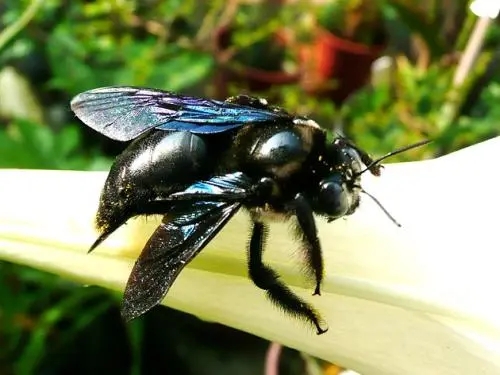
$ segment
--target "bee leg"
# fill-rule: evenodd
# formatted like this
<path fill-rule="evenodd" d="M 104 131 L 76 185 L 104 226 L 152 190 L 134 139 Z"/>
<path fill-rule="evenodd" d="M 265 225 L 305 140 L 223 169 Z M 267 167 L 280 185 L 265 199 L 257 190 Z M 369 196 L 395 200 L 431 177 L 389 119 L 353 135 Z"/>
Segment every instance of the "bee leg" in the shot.
<path fill-rule="evenodd" d="M 192 186 L 196 187 L 192 191 L 190 186 L 186 190 L 173 193 L 165 197 L 157 198 L 156 200 L 144 203 L 137 214 L 166 213 L 171 206 L 177 202 L 192 202 L 201 201 L 224 202 L 238 202 L 250 205 L 254 205 L 263 204 L 271 195 L 275 187 L 275 183 L 272 179 L 265 177 L 255 183 L 243 174 L 239 173 L 239 177 L 231 174 L 216 176 L 207 181 L 199 181 Z"/>
<path fill-rule="evenodd" d="M 327 328 L 322 328 L 322 320 L 318 313 L 306 302 L 300 298 L 290 289 L 283 283 L 279 279 L 279 275 L 269 267 L 263 263 L 262 255 L 267 229 L 262 222 L 254 222 L 248 252 L 248 262 L 249 276 L 256 286 L 266 291 L 268 298 L 276 305 L 282 309 L 287 313 L 298 318 L 305 319 L 315 326 L 318 334 L 326 333 Z"/>
<path fill-rule="evenodd" d="M 306 271 L 312 276 L 314 276 L 316 284 L 313 295 L 320 295 L 320 289 L 323 278 L 324 270 L 323 258 L 319 239 L 317 235 L 317 230 L 312 209 L 302 194 L 297 194 L 292 204 L 292 208 L 297 218 L 297 224 L 296 231 L 303 245 L 303 250 L 306 256 Z"/>

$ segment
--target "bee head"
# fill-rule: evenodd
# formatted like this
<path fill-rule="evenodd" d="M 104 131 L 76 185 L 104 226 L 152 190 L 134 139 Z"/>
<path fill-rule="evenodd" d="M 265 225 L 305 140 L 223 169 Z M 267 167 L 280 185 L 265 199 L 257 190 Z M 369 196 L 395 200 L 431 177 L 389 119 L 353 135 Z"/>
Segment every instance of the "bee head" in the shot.
<path fill-rule="evenodd" d="M 319 181 L 319 185 L 313 198 L 315 211 L 320 214 L 327 217 L 328 221 L 332 221 L 343 216 L 350 215 L 355 211 L 359 204 L 359 195 L 361 190 L 360 183 L 361 178 L 360 176 L 365 165 L 363 161 L 363 156 L 356 147 L 345 138 L 336 138 L 327 148 L 323 162 L 324 167 L 323 172 L 324 177 Z"/>
<path fill-rule="evenodd" d="M 343 137 L 338 137 L 327 147 L 323 164 L 327 167 L 313 197 L 313 204 L 315 212 L 326 217 L 329 222 L 354 213 L 359 205 L 360 199 L 360 192 L 368 195 L 384 212 L 396 225 L 401 226 L 397 222 L 387 211 L 376 198 L 364 190 L 361 186 L 361 175 L 369 170 L 372 175 L 380 176 L 382 167 L 380 162 L 391 156 L 428 143 L 429 141 L 420 142 L 397 150 L 375 160 L 371 158 L 368 154 Z"/>

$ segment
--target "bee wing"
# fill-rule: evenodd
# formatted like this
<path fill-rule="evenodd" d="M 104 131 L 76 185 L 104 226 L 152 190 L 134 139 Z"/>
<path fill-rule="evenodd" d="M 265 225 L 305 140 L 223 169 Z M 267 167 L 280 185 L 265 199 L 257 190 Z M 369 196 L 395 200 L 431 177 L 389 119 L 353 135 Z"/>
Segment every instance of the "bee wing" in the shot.
<path fill-rule="evenodd" d="M 165 215 L 163 221 L 150 238 L 134 266 L 125 289 L 122 308 L 122 316 L 127 320 L 133 319 L 141 315 L 160 303 L 182 270 L 206 245 L 225 225 L 241 206 L 237 203 L 203 202 L 195 209 L 185 206 L 181 212 L 175 213 L 181 215 L 178 219 L 171 220 L 169 215 Z"/>
<path fill-rule="evenodd" d="M 166 91 L 133 87 L 121 87 L 117 86 L 100 88 L 80 93 L 71 100 L 71 108 L 78 118 L 91 128 L 112 139 L 120 141 L 129 141 L 149 130 L 155 128 L 163 130 L 188 131 L 199 134 L 219 133 L 242 126 L 249 123 L 257 123 L 274 121 L 280 119 L 293 119 L 288 113 L 263 106 L 257 107 L 245 102 L 239 103 L 233 100 L 219 101 L 181 95 Z"/>
<path fill-rule="evenodd" d="M 241 206 L 241 201 L 188 201 L 176 202 L 164 217 L 162 222 L 148 241 L 133 268 L 125 290 L 122 308 L 122 315 L 127 321 L 141 315 L 162 301 L 177 277 L 182 270 L 213 238 L 225 225 Z M 186 189 L 185 193 L 207 193 L 219 198 L 225 194 L 237 191 L 243 191 L 251 185 L 251 180 L 242 173 L 238 172 L 199 182 Z"/>

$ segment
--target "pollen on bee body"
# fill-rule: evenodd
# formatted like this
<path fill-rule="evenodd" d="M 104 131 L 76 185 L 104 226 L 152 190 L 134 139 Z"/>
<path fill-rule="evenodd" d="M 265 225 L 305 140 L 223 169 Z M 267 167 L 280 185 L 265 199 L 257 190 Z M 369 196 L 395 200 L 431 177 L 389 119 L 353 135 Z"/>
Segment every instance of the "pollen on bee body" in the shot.
<path fill-rule="evenodd" d="M 310 126 L 316 128 L 320 128 L 319 124 L 317 123 L 313 120 L 305 118 L 301 117 L 303 118 L 295 118 L 293 121 L 294 124 L 299 125 L 303 125 Z"/>

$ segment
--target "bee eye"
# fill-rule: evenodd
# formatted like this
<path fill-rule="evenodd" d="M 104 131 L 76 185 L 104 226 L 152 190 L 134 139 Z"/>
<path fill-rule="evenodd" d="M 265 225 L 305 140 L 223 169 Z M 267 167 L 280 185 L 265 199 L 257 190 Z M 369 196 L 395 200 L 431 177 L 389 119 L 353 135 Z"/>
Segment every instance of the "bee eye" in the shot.
<path fill-rule="evenodd" d="M 338 178 L 333 178 L 328 180 L 324 180 L 320 183 L 320 187 L 317 198 L 318 202 L 318 209 L 330 217 L 339 217 L 345 215 L 349 208 L 349 193 L 345 184 Z"/>

